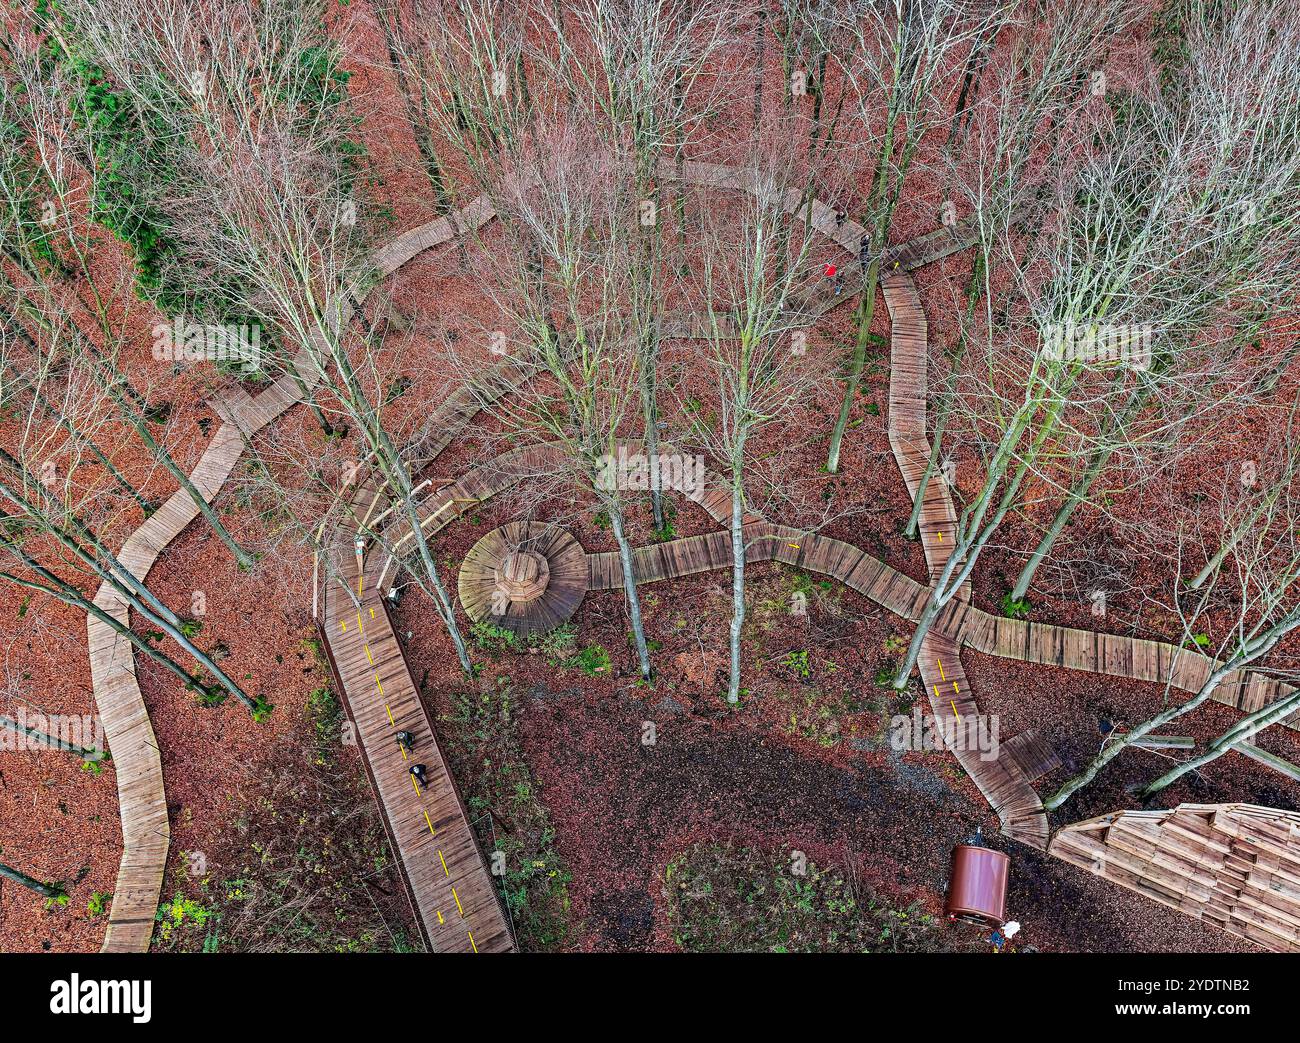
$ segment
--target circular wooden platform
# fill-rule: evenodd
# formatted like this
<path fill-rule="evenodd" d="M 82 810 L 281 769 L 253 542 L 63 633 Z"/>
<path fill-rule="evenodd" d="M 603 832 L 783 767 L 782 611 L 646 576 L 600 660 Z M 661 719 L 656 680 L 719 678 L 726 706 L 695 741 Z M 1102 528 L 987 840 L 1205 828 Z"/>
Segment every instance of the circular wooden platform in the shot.
<path fill-rule="evenodd" d="M 459 572 L 458 593 L 465 611 L 474 622 L 485 620 L 521 635 L 533 632 L 547 632 L 572 617 L 588 589 L 588 561 L 583 548 L 570 533 L 555 526 L 537 522 L 512 522 L 488 533 L 471 548 Z"/>

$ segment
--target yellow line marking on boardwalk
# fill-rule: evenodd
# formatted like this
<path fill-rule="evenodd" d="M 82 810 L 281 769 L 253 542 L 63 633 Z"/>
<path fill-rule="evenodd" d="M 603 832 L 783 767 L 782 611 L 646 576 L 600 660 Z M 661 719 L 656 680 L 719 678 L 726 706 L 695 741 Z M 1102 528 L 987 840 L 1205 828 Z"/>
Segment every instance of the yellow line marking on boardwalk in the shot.
<path fill-rule="evenodd" d="M 960 690 L 957 682 L 955 681 L 951 684 L 953 684 L 954 692 L 960 695 Z"/>
<path fill-rule="evenodd" d="M 438 920 L 439 924 L 445 923 L 445 919 L 441 910 L 437 911 Z"/>
<path fill-rule="evenodd" d="M 941 676 L 941 680 L 946 681 L 946 677 L 943 670 L 941 659 L 937 659 L 938 668 Z"/>
<path fill-rule="evenodd" d="M 370 665 L 375 666 L 369 647 L 367 642 L 364 647 L 365 652 L 369 661 Z"/>
<path fill-rule="evenodd" d="M 420 794 L 420 790 L 415 778 L 413 774 L 408 777 L 410 777 L 412 784 L 417 796 L 421 795 Z"/>
<path fill-rule="evenodd" d="M 374 607 L 370 607 L 369 612 L 370 610 L 370 615 L 372 619 L 375 618 L 375 611 Z"/>
<path fill-rule="evenodd" d="M 451 889 L 458 909 L 463 919 L 465 914 L 455 887 L 453 886 Z"/>
<path fill-rule="evenodd" d="M 472 931 L 467 931 L 467 934 L 471 943 L 472 948 L 475 953 L 479 952 L 475 943 L 473 938 Z"/>
<path fill-rule="evenodd" d="M 955 706 L 955 702 L 950 699 L 950 704 L 954 711 L 954 713 L 958 721 L 960 721 L 960 715 Z"/>
<path fill-rule="evenodd" d="M 347 626 L 346 621 L 341 621 L 341 628 L 343 633 L 346 633 Z"/>
<path fill-rule="evenodd" d="M 404 761 L 408 759 L 407 753 L 404 747 L 399 747 Z"/>
<path fill-rule="evenodd" d="M 436 831 L 432 824 L 428 814 L 427 809 L 424 813 L 424 817 L 432 835 L 436 836 Z"/>
<path fill-rule="evenodd" d="M 438 854 L 443 866 L 445 875 L 449 878 L 449 874 L 443 853 L 439 848 Z"/>

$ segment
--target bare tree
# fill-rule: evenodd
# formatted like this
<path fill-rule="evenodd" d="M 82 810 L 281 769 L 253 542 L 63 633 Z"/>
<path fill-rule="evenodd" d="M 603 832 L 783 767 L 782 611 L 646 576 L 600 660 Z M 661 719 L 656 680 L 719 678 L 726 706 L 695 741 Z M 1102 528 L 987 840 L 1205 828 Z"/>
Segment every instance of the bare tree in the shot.
<path fill-rule="evenodd" d="M 640 356 L 629 293 L 641 210 L 632 173 L 586 124 L 577 119 L 538 131 L 538 142 L 517 144 L 510 152 L 510 170 L 492 190 L 508 246 L 481 251 L 474 267 L 492 273 L 483 286 L 508 328 L 494 333 L 499 367 L 520 382 L 512 396 L 480 395 L 480 405 L 526 444 L 554 444 L 562 477 L 593 497 L 607 515 L 619 550 L 625 600 L 642 678 L 650 678 L 651 668 L 626 518 L 627 493 L 639 483 L 619 470 L 620 448 L 637 434 Z M 468 387 L 478 389 L 477 373 L 464 369 Z"/>
<path fill-rule="evenodd" d="M 876 299 L 878 274 L 893 218 L 923 137 L 950 117 L 948 68 L 954 57 L 994 36 L 1007 17 L 1007 5 L 966 0 L 891 0 L 885 3 L 866 2 L 849 4 L 846 16 L 853 43 L 850 53 L 840 56 L 842 74 L 857 92 L 854 113 L 857 132 L 874 146 L 869 193 L 862 208 L 862 225 L 868 230 L 860 251 L 864 261 L 862 296 L 854 319 L 857 332 L 853 352 L 846 369 L 844 398 L 831 435 L 826 467 L 832 473 L 838 472 L 840 451 L 865 363 Z"/>
<path fill-rule="evenodd" d="M 789 424 L 818 384 L 818 374 L 800 339 L 807 331 L 795 328 L 797 319 L 789 307 L 792 296 L 807 277 L 809 241 L 791 203 L 803 197 L 800 189 L 792 188 L 788 171 L 756 164 L 737 173 L 743 184 L 735 209 L 716 207 L 710 228 L 703 234 L 698 286 L 689 296 L 705 303 L 704 335 L 697 348 L 717 382 L 717 425 L 696 427 L 694 436 L 721 465 L 730 490 L 729 528 L 732 552 L 732 615 L 730 624 L 728 702 L 738 703 L 741 679 L 741 642 L 745 618 L 746 519 L 755 495 L 751 466 L 762 436 L 772 428 Z"/>
<path fill-rule="evenodd" d="M 1159 330 L 1159 344 L 1143 376 L 1116 412 L 1108 416 L 1086 450 L 1086 464 L 1072 476 L 1062 502 L 1018 576 L 1009 598 L 1016 602 L 1026 596 L 1034 574 L 1106 468 L 1117 455 L 1142 456 L 1149 442 L 1189 444 L 1209 431 L 1194 421 L 1228 397 L 1240 408 L 1272 361 L 1252 351 L 1262 316 L 1268 316 L 1268 330 L 1274 337 L 1295 326 L 1300 240 L 1300 78 L 1294 74 L 1300 55 L 1300 14 L 1291 6 L 1267 0 L 1236 5 L 1220 20 L 1206 11 L 1189 21 L 1186 43 L 1187 64 L 1171 85 L 1149 100 L 1133 99 L 1145 108 L 1162 152 L 1169 157 L 1167 173 L 1177 192 L 1156 198 L 1148 242 L 1166 243 L 1159 254 L 1139 259 L 1125 284 L 1107 288 L 1091 308 L 1096 316 L 1126 310 L 1124 297 L 1139 298 L 1148 323 Z"/>
<path fill-rule="evenodd" d="M 629 170 L 645 217 L 632 229 L 639 239 L 628 293 L 637 337 L 639 385 L 651 500 L 656 529 L 666 530 L 659 462 L 659 387 L 660 331 L 666 294 L 661 275 L 672 267 L 664 232 L 670 224 L 660 218 L 664 183 L 676 180 L 676 207 L 680 220 L 684 188 L 682 174 L 688 146 L 726 105 L 727 83 L 712 73 L 750 5 L 736 0 L 584 0 L 563 8 L 541 9 L 540 19 L 555 41 L 555 48 L 537 47 L 535 62 L 551 83 L 563 83 L 569 94 L 592 99 L 600 112 L 597 130 L 621 158 L 619 162 Z M 666 170 L 673 170 L 676 178 L 664 178 Z"/>
<path fill-rule="evenodd" d="M 955 229 L 961 208 L 975 233 L 975 256 L 963 298 L 954 303 L 966 310 L 943 382 L 932 408 L 931 455 L 917 488 L 906 531 L 910 538 L 916 534 L 928 484 L 944 459 L 945 431 L 955 392 L 954 382 L 962 368 L 967 334 L 972 328 L 985 284 L 999 283 L 998 266 L 1015 243 L 1014 230 L 1019 225 L 1033 226 L 1044 214 L 1052 180 L 1071 167 L 1079 155 L 1086 155 L 1097 121 L 1087 110 L 1097 104 L 1093 89 L 1109 48 L 1141 15 L 1141 8 L 1127 0 L 1088 0 L 1078 3 L 1041 5 L 1034 0 L 1026 0 L 1015 8 L 1014 24 L 999 34 L 997 54 L 979 43 L 971 49 L 946 154 L 946 173 L 950 186 L 939 215 L 944 224 Z"/>
<path fill-rule="evenodd" d="M 296 351 L 280 363 L 318 410 L 323 401 L 340 411 L 413 530 L 421 583 L 427 583 L 465 672 L 472 670 L 452 602 L 419 523 L 413 479 L 403 458 L 403 441 L 386 426 L 382 353 L 364 330 L 354 336 L 348 320 L 373 278 L 364 221 L 355 194 L 353 122 L 345 93 L 339 89 L 338 49 L 327 34 L 316 0 L 272 0 L 254 7 L 237 0 L 199 8 L 174 3 L 131 19 L 100 19 L 78 3 L 78 23 L 97 56 L 136 106 L 184 147 L 173 150 L 174 177 L 156 190 L 155 204 L 176 231 L 177 254 L 189 280 L 231 313 L 249 315 Z"/>
<path fill-rule="evenodd" d="M 0 250 L 10 263 L 0 275 L 0 300 L 9 316 L 5 322 L 13 345 L 23 345 L 37 358 L 74 359 L 147 451 L 193 501 L 204 520 L 245 570 L 256 562 L 232 536 L 218 515 L 155 434 L 145 397 L 132 387 L 119 358 L 123 346 L 122 317 L 109 309 L 125 295 L 120 286 L 106 283 L 93 267 L 99 257 L 93 252 L 91 231 L 85 226 L 86 196 L 95 192 L 94 179 L 111 177 L 110 171 L 78 168 L 70 144 L 95 131 L 76 120 L 62 97 L 70 90 L 57 69 L 49 70 L 33 55 L 10 52 L 13 62 L 0 82 L 0 107 L 12 133 L 21 127 L 23 151 L 11 153 L 6 164 L 0 165 L 0 202 L 15 219 L 0 224 Z M 40 196 L 43 222 L 19 219 L 35 194 Z M 77 285 L 90 288 L 93 308 L 86 308 L 76 294 Z M 128 485 L 118 472 L 119 484 Z"/>
<path fill-rule="evenodd" d="M 1175 703 L 1115 739 L 1080 772 L 1067 781 L 1044 804 L 1049 810 L 1059 807 L 1134 742 L 1203 705 L 1230 674 L 1243 670 L 1275 650 L 1281 641 L 1300 626 L 1300 543 L 1294 526 L 1297 466 L 1297 410 L 1292 407 L 1285 447 L 1286 458 L 1278 476 L 1286 491 L 1263 499 L 1263 510 L 1247 496 L 1226 496 L 1221 499 L 1217 530 L 1222 546 L 1212 556 L 1219 561 L 1208 580 L 1194 591 L 1180 586 L 1175 606 L 1183 623 L 1183 644 L 1191 649 L 1180 653 L 1198 661 L 1212 653 L 1204 681 L 1190 699 Z M 1289 712 L 1296 700 L 1288 698 L 1251 714 L 1209 745 L 1208 750 L 1176 767 L 1146 788 L 1143 795 L 1151 795 L 1194 768 L 1212 760 Z M 1178 527 L 1175 554 L 1179 576 L 1194 566 L 1199 543 L 1190 524 Z M 1205 647 L 1207 631 L 1217 629 L 1224 635 L 1214 648 Z M 1234 466 L 1229 468 L 1228 483 L 1238 484 Z"/>

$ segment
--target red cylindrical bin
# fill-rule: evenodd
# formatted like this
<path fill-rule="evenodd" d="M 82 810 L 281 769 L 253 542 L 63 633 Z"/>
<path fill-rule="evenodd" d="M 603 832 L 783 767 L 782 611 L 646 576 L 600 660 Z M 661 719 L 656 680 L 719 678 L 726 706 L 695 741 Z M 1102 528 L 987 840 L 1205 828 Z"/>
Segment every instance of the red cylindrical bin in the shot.
<path fill-rule="evenodd" d="M 946 902 L 947 915 L 973 922 L 997 927 L 1004 923 L 1010 859 L 1005 853 L 980 846 L 960 845 L 955 848 Z"/>

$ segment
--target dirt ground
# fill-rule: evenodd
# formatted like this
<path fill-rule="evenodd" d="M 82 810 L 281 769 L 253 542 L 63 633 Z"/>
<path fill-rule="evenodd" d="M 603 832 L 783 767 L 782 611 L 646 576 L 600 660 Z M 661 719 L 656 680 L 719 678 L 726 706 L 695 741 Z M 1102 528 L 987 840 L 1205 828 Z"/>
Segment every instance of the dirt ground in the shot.
<path fill-rule="evenodd" d="M 952 848 L 977 832 L 1014 857 L 1008 910 L 1024 927 L 1021 943 L 1045 951 L 1233 952 L 1245 946 L 1129 892 L 999 837 L 995 817 L 950 755 L 889 751 L 885 736 L 889 718 L 912 705 L 876 684 L 911 628 L 854 593 L 774 564 L 752 568 L 744 667 L 747 691 L 736 709 L 724 703 L 728 575 L 706 574 L 646 588 L 644 606 L 658 676 L 654 687 L 638 685 L 622 597 L 617 591 L 589 594 L 575 619 L 577 648 L 599 645 L 609 653 L 610 669 L 596 677 L 527 652 L 484 654 L 483 684 L 506 680 L 518 698 L 518 742 L 554 832 L 553 847 L 570 875 L 568 948 L 587 952 L 672 949 L 662 883 L 664 866 L 692 844 L 719 842 L 805 853 L 821 865 L 849 867 L 863 880 L 939 914 Z M 273 832 L 232 842 L 232 829 L 260 800 L 266 771 L 313 756 L 308 707 L 324 676 L 311 647 L 309 555 L 284 546 L 253 573 L 241 574 L 221 545 L 196 524 L 166 550 L 149 581 L 168 604 L 186 604 L 203 589 L 208 608 L 199 644 L 222 651 L 234 675 L 276 706 L 259 725 L 233 700 L 208 709 L 151 663 L 139 664 L 141 685 L 162 755 L 173 835 L 164 897 L 234 873 Z M 101 942 L 105 917 L 90 910 L 95 895 L 112 892 L 121 848 L 113 764 L 96 775 L 65 754 L 0 753 L 0 859 L 68 889 L 69 903 L 51 907 L 25 888 L 0 881 L 0 951 L 94 951 Z M 888 358 L 873 350 L 837 477 L 820 472 L 836 389 L 811 407 L 818 421 L 784 458 L 803 485 L 791 512 L 830 503 L 847 514 L 826 529 L 919 580 L 926 575 L 920 545 L 899 535 L 911 504 L 888 447 Z M 1158 687 L 1001 660 L 967 651 L 963 660 L 983 711 L 1000 716 L 1002 738 L 1036 726 L 1062 754 L 1067 766 L 1037 783 L 1043 792 L 1099 748 L 1099 721 L 1139 721 L 1159 707 Z M 0 600 L 7 685 L 0 711 L 92 714 L 83 617 L 37 599 L 30 606 L 6 587 Z M 490 305 L 450 250 L 412 260 L 393 280 L 395 303 L 415 317 L 406 347 L 414 360 L 472 341 L 473 331 L 494 328 Z M 391 82 L 363 60 L 380 52 L 372 26 L 362 17 L 354 88 L 367 99 L 364 128 L 396 230 L 433 216 Z M 1287 808 L 1300 807 L 1300 787 L 1253 763 L 1231 755 L 1161 794 L 1159 805 L 1236 800 Z M 446 718 L 463 683 L 429 602 L 412 591 L 398 609 L 408 655 L 434 712 Z M 1136 803 L 1129 789 L 1165 764 L 1155 752 L 1131 751 L 1056 816 L 1057 825 Z M 180 375 L 172 395 L 177 460 L 191 467 L 212 433 L 207 378 Z M 976 602 L 993 611 L 1032 541 L 1031 527 L 1012 521 L 975 576 Z M 917 275 L 936 343 L 952 342 L 954 289 L 966 278 L 969 263 L 953 257 Z M 452 576 L 470 546 L 492 528 L 519 515 L 520 501 L 504 496 L 448 528 L 435 545 Z M 613 547 L 589 505 L 557 489 L 527 507 L 568 527 L 589 552 Z M 491 424 L 479 422 L 436 463 L 433 474 L 450 478 L 482 462 L 494 447 Z M 925 181 L 901 208 L 890 238 L 898 243 L 933 228 L 941 189 Z M 1176 637 L 1138 594 L 1118 598 L 1107 625 L 1118 631 Z M 1034 618 L 1091 627 L 1088 602 L 1062 587 L 1058 596 L 1036 596 Z M 412 363 L 418 412 L 456 383 L 450 368 Z M 375 870 L 383 924 L 409 931 L 391 865 Z M 229 493 L 218 501 L 237 537 L 261 541 L 266 520 Z M 1176 732 L 1208 739 L 1233 719 L 1229 710 L 1213 704 L 1180 722 Z M 850 330 L 848 299 L 820 330 L 815 350 L 832 351 Z M 698 507 L 679 500 L 673 526 L 681 537 L 717 527 Z M 1125 556 L 1133 593 L 1160 581 L 1159 568 Z M 706 376 L 685 373 L 671 391 L 681 400 L 709 397 Z M 1300 761 L 1300 739 L 1276 728 L 1260 745 Z M 649 511 L 641 507 L 631 517 L 634 543 L 652 539 Z M 1118 493 L 1114 517 L 1151 509 L 1149 500 Z M 1223 453 L 1248 454 L 1253 431 L 1244 423 Z M 1090 514 L 1074 534 L 1082 547 L 1106 521 Z M 340 770 L 361 786 L 356 755 L 339 748 Z M 886 338 L 890 328 L 882 305 L 871 329 Z M 806 616 L 789 611 L 796 591 L 809 600 Z M 144 476 L 145 460 L 124 463 Z"/>

